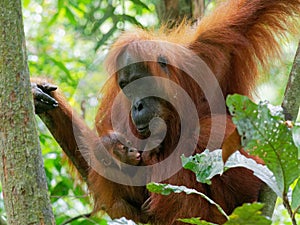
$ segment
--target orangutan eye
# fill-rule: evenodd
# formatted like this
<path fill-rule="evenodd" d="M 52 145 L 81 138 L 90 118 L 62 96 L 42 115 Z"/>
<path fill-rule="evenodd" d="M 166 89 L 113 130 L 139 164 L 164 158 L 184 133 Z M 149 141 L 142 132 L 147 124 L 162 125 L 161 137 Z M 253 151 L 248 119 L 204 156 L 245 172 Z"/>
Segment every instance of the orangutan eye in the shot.
<path fill-rule="evenodd" d="M 164 69 L 168 68 L 167 67 L 167 63 L 168 65 L 167 59 L 163 56 L 158 56 L 158 59 L 157 60 L 159 65 Z"/>

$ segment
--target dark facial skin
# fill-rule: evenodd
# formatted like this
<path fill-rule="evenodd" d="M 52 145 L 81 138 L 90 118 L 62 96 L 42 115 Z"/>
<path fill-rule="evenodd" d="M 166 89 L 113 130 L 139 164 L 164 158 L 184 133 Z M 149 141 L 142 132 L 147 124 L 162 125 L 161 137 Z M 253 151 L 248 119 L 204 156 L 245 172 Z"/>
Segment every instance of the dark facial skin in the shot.
<path fill-rule="evenodd" d="M 126 96 L 131 102 L 131 119 L 135 127 L 139 134 L 145 136 L 149 135 L 149 122 L 155 117 L 161 116 L 163 110 L 162 104 L 163 100 L 157 97 L 150 96 L 145 98 L 140 97 L 143 92 L 145 88 L 149 88 L 149 83 L 145 82 L 142 82 L 134 86 L 135 89 L 130 88 L 126 88 L 126 86 L 137 80 L 149 77 L 153 75 L 151 73 L 145 64 L 146 63 L 140 62 L 136 63 L 132 63 L 133 60 L 129 54 L 124 54 L 119 59 L 122 65 L 128 65 L 120 70 L 117 75 L 117 81 L 120 87 L 123 91 Z M 159 63 L 164 70 L 166 69 L 166 65 L 162 63 Z M 152 88 L 158 88 L 153 86 Z"/>

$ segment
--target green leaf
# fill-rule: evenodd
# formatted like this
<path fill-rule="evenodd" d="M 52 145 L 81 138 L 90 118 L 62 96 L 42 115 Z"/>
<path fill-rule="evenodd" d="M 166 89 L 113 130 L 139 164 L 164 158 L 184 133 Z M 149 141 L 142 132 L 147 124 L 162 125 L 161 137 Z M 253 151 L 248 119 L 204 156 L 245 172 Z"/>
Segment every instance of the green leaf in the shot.
<path fill-rule="evenodd" d="M 142 1 L 138 0 L 131 0 L 131 2 L 132 2 L 136 5 L 138 5 L 148 10 L 149 11 L 150 11 L 149 7 L 144 3 Z"/>
<path fill-rule="evenodd" d="M 217 175 L 222 175 L 224 171 L 231 168 L 242 167 L 249 169 L 253 171 L 255 176 L 259 178 L 267 184 L 279 195 L 281 194 L 278 188 L 278 185 L 274 179 L 274 175 L 266 166 L 259 164 L 254 160 L 246 157 L 237 151 L 230 156 L 224 165 L 222 157 L 222 149 L 212 151 L 206 150 L 203 153 L 188 157 L 181 156 L 183 167 L 186 169 L 188 169 L 194 172 L 196 176 L 198 182 L 210 184 L 210 179 Z"/>
<path fill-rule="evenodd" d="M 300 174 L 300 162 L 298 159 L 298 150 L 293 141 L 291 129 L 286 126 L 284 122 L 284 116 L 280 111 L 274 110 L 271 112 L 266 103 L 261 103 L 257 105 L 244 96 L 238 95 L 232 95 L 227 98 L 227 103 L 229 110 L 233 117 L 233 122 L 235 123 L 242 138 L 242 145 L 253 154 L 258 156 L 263 159 L 268 168 L 272 171 L 276 179 L 280 193 L 287 193 L 289 187 Z"/>
<path fill-rule="evenodd" d="M 99 42 L 97 42 L 97 44 L 95 48 L 96 51 L 100 46 L 104 45 L 106 41 L 110 38 L 117 29 L 117 27 L 115 23 L 114 25 L 107 33 L 103 35 Z"/>
<path fill-rule="evenodd" d="M 64 0 L 58 0 L 57 3 L 57 7 L 59 12 L 64 6 Z"/>
<path fill-rule="evenodd" d="M 71 24 L 76 25 L 77 23 L 75 17 L 73 13 L 70 9 L 69 7 L 65 7 L 65 9 L 66 15 Z"/>
<path fill-rule="evenodd" d="M 216 225 L 216 224 L 201 220 L 199 219 L 201 218 L 191 218 L 189 219 L 178 219 L 178 221 L 179 221 L 190 224 L 201 225 Z"/>
<path fill-rule="evenodd" d="M 91 33 L 95 33 L 96 29 L 97 31 L 101 25 L 109 18 L 113 16 L 113 13 L 115 9 L 116 8 L 111 5 L 108 5 L 107 10 L 106 8 L 105 13 L 102 18 L 101 18 L 95 22 L 91 31 Z"/>
<path fill-rule="evenodd" d="M 200 196 L 206 200 L 211 204 L 216 206 L 220 213 L 226 217 L 227 218 L 228 217 L 227 215 L 219 205 L 207 196 L 204 194 L 194 189 L 188 188 L 184 186 L 178 186 L 167 184 L 161 184 L 152 182 L 152 183 L 147 184 L 147 189 L 151 192 L 164 195 L 168 195 L 172 193 L 181 193 L 183 192 L 187 194 L 196 194 Z"/>
<path fill-rule="evenodd" d="M 135 17 L 129 15 L 123 14 L 121 15 L 116 15 L 118 18 L 118 20 L 123 21 L 127 21 L 142 28 L 143 28 L 143 26 L 138 20 L 137 21 Z"/>
<path fill-rule="evenodd" d="M 51 200 L 54 199 L 52 200 L 57 200 L 59 196 L 60 197 L 68 195 L 69 190 L 70 188 L 68 184 L 64 181 L 62 181 L 58 183 L 54 188 L 51 194 L 51 195 L 57 197 L 55 198 L 51 198 Z"/>
<path fill-rule="evenodd" d="M 23 7 L 26 8 L 27 8 L 30 3 L 30 0 L 24 0 L 22 1 L 23 3 Z"/>
<path fill-rule="evenodd" d="M 67 75 L 68 79 L 68 81 L 72 81 L 69 83 L 74 84 L 75 82 L 70 72 L 64 64 L 64 63 L 61 62 L 51 57 L 48 58 L 58 67 Z"/>
<path fill-rule="evenodd" d="M 300 161 L 300 127 L 299 125 L 295 125 L 292 130 L 292 134 L 294 143 L 298 149 L 298 158 Z"/>
<path fill-rule="evenodd" d="M 291 205 L 293 210 L 297 210 L 297 213 L 300 213 L 300 207 L 299 209 L 300 205 L 300 178 L 299 178 L 293 190 L 292 195 L 292 201 Z"/>
<path fill-rule="evenodd" d="M 263 208 L 263 204 L 259 203 L 254 203 L 252 204 L 245 204 L 242 206 L 235 209 L 233 213 L 229 216 L 229 220 L 223 225 L 255 225 L 253 224 L 262 225 L 270 225 L 272 221 L 261 215 L 261 211 L 259 211 Z"/>
<path fill-rule="evenodd" d="M 224 164 L 222 160 L 222 154 L 221 150 L 217 151 L 217 150 L 213 151 L 205 150 L 203 153 L 188 157 L 187 158 L 183 156 L 181 158 L 183 167 L 192 171 L 195 173 L 197 181 L 203 183 L 211 184 L 211 178 L 215 176 L 215 175 L 219 175 L 223 173 L 224 169 Z"/>
<path fill-rule="evenodd" d="M 52 26 L 56 21 L 60 14 L 60 12 L 57 12 L 57 14 L 56 12 L 48 23 L 48 26 Z"/>

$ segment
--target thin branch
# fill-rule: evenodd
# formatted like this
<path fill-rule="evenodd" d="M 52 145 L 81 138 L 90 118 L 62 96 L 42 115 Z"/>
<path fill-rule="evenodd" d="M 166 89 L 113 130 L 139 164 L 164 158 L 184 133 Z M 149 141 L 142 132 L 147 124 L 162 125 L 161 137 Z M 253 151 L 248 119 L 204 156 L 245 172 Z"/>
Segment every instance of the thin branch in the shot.
<path fill-rule="evenodd" d="M 62 223 L 61 225 L 66 225 L 72 222 L 81 218 L 90 218 L 91 217 L 91 213 L 87 213 L 87 214 L 78 215 L 78 216 L 71 218 Z"/>
<path fill-rule="evenodd" d="M 297 223 L 295 217 L 293 216 L 293 212 L 290 204 L 286 193 L 284 193 L 283 196 L 283 202 L 284 206 L 287 210 L 292 221 L 292 223 L 293 225 L 297 225 Z"/>

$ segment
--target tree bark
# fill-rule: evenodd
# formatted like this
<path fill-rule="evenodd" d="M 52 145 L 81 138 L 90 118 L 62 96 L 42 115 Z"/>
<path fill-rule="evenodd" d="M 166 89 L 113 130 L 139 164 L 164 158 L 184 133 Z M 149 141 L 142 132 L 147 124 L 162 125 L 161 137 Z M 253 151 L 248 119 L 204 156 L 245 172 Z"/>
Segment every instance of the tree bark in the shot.
<path fill-rule="evenodd" d="M 299 99 L 300 93 L 300 41 L 298 47 L 296 54 L 291 72 L 290 73 L 289 79 L 285 92 L 284 99 L 282 105 L 284 109 L 285 115 L 287 120 L 296 120 L 297 118 L 298 113 L 300 104 L 300 97 Z"/>
<path fill-rule="evenodd" d="M 29 224 L 55 224 L 48 194 L 46 180 L 36 127 L 31 90 L 30 86 L 24 35 L 21 4 L 21 0 L 0 0 L 0 7 L 0 97 L 0 143 L 1 149 L 0 172 L 7 218 L 8 224 L 20 225 Z"/>
<path fill-rule="evenodd" d="M 296 54 L 291 72 L 290 73 L 289 80 L 285 90 L 284 99 L 282 103 L 282 107 L 283 107 L 286 120 L 296 120 L 298 114 L 300 102 L 300 97 L 299 99 L 300 93 L 300 41 L 298 47 Z M 261 191 L 260 196 L 260 201 L 265 204 L 265 206 L 262 211 L 263 215 L 267 216 L 272 217 L 273 212 L 274 210 L 277 197 L 275 193 L 271 190 L 272 189 L 265 184 Z"/>
<path fill-rule="evenodd" d="M 205 5 L 205 0 L 192 0 L 188 1 L 184 0 L 157 0 L 155 1 L 156 9 L 161 24 L 167 24 L 167 26 L 171 28 L 172 27 L 177 25 L 181 23 L 183 19 L 188 19 L 186 20 L 192 21 L 196 20 L 200 18 L 204 15 Z"/>

